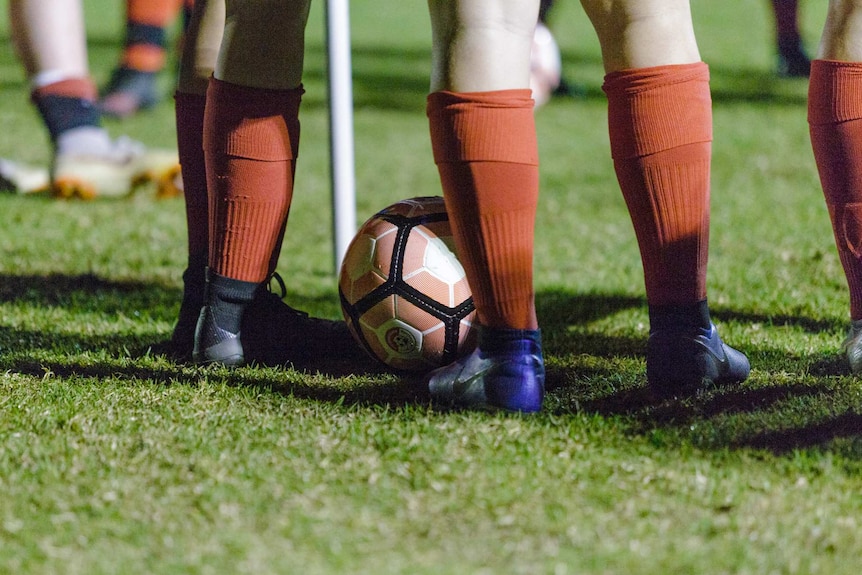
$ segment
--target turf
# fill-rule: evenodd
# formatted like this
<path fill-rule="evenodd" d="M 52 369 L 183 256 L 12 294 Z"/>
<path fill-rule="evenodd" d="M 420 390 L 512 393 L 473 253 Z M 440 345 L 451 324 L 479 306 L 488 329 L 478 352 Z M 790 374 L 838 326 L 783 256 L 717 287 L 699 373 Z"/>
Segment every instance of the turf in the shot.
<path fill-rule="evenodd" d="M 847 322 L 848 299 L 807 137 L 805 81 L 776 79 L 768 3 L 693 1 L 703 58 L 711 65 L 715 117 L 710 300 L 724 339 L 748 353 L 754 370 L 748 383 L 685 401 L 654 402 L 646 395 L 643 357 L 647 327 L 642 275 L 634 235 L 610 165 L 598 44 L 576 3 L 563 3 L 554 23 L 564 50 L 565 76 L 583 86 L 581 98 L 555 100 L 537 113 L 543 173 L 535 264 L 537 302 L 547 348 L 549 390 L 545 412 L 531 417 L 439 411 L 412 379 L 338 363 L 318 372 L 253 367 L 231 370 L 182 366 L 148 353 L 149 346 L 169 336 L 178 307 L 185 259 L 183 200 L 155 201 L 146 190 L 129 199 L 83 203 L 0 196 L 0 541 L 0 573 L 412 573 L 801 573 L 856 573 L 862 549 L 862 390 L 838 353 Z M 404 197 L 440 194 L 424 117 L 430 37 L 424 3 L 379 0 L 352 3 L 358 219 Z M 289 282 L 288 302 L 321 317 L 340 317 L 332 255 L 322 1 L 312 7 L 297 193 L 279 268 Z M 48 141 L 28 100 L 23 75 L 10 48 L 0 51 L 0 157 L 46 163 Z M 93 74 L 103 83 L 117 57 L 122 28 L 122 3 L 88 0 L 89 44 Z M 151 112 L 107 128 L 164 148 L 174 146 L 171 74 L 164 75 L 165 101 Z M 825 0 L 803 4 L 805 35 L 813 49 L 825 12 Z"/>

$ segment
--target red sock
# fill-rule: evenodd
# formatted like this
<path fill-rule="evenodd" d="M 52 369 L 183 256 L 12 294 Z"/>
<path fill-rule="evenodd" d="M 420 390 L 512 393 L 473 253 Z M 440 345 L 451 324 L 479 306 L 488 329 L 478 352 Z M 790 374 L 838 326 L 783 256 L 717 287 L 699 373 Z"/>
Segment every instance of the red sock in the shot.
<path fill-rule="evenodd" d="M 242 281 L 261 282 L 273 271 L 279 253 L 292 197 L 294 168 L 299 141 L 298 110 L 303 91 L 301 87 L 291 90 L 273 90 L 244 87 L 212 78 L 207 95 L 204 129 L 204 145 L 210 204 L 210 244 L 209 265 L 217 274 Z"/>
<path fill-rule="evenodd" d="M 538 196 L 538 158 L 532 101 L 529 90 L 507 90 L 495 92 L 460 93 L 438 92 L 429 95 L 427 110 L 430 123 L 432 144 L 458 251 L 470 284 L 480 323 L 489 327 L 524 329 L 536 329 L 533 280 L 534 223 Z"/>
<path fill-rule="evenodd" d="M 603 88 L 608 96 L 610 141 L 617 176 L 633 222 L 643 263 L 647 299 L 652 306 L 692 304 L 706 299 L 706 279 L 709 231 L 710 165 L 711 156 L 712 122 L 708 67 L 703 62 L 615 72 L 606 76 Z"/>
<path fill-rule="evenodd" d="M 70 78 L 42 86 L 34 90 L 32 94 L 34 99 L 49 96 L 56 96 L 66 98 L 74 98 L 95 103 L 98 93 L 97 87 L 90 76 L 78 78 Z"/>
<path fill-rule="evenodd" d="M 206 261 L 208 252 L 209 239 L 208 230 L 208 200 L 203 139 L 204 114 L 206 103 L 206 95 L 179 92 L 175 92 L 175 105 L 178 151 L 182 172 L 187 224 L 188 250 L 189 261 Z"/>
<path fill-rule="evenodd" d="M 862 319 L 862 63 L 816 60 L 812 62 L 809 87 L 808 116 L 812 145 L 824 195 L 829 212 L 839 256 L 847 279 L 850 294 L 850 312 L 853 320 Z"/>

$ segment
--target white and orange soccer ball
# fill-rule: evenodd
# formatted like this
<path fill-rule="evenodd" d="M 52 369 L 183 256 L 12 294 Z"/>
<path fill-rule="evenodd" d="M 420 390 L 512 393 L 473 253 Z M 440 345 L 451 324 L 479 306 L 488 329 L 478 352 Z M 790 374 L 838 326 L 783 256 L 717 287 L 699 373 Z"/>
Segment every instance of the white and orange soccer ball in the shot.
<path fill-rule="evenodd" d="M 531 57 L 530 86 L 536 109 L 548 102 L 556 89 L 560 86 L 562 79 L 562 61 L 559 47 L 549 28 L 540 22 L 535 30 L 532 46 Z"/>
<path fill-rule="evenodd" d="M 400 201 L 380 211 L 363 224 L 347 249 L 340 271 L 339 290 L 344 317 L 353 336 L 372 357 L 397 370 L 422 371 L 450 363 L 475 348 L 474 311 L 472 295 L 462 266 L 455 254 L 451 229 L 442 197 L 419 197 Z"/>

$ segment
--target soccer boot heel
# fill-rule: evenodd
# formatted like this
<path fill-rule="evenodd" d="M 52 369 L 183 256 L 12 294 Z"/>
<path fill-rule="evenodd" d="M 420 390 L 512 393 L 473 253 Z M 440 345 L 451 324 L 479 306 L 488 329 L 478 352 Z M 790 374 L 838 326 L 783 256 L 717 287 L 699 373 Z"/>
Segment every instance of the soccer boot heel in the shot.
<path fill-rule="evenodd" d="M 648 383 L 652 390 L 661 396 L 666 397 L 695 395 L 713 386 L 740 383 L 748 377 L 750 370 L 749 361 L 744 354 L 723 343 L 714 325 L 710 324 L 709 329 L 687 326 L 672 328 L 666 327 L 652 331 L 648 339 L 646 359 Z"/>
<path fill-rule="evenodd" d="M 204 306 L 201 310 L 195 332 L 194 346 L 192 355 L 194 363 L 205 364 L 219 364 L 227 366 L 235 366 L 242 365 L 245 360 L 243 348 L 240 338 L 240 333 L 232 333 L 219 327 L 216 322 L 210 306 Z"/>
<path fill-rule="evenodd" d="M 434 401 L 447 406 L 475 409 L 499 409 L 516 412 L 536 412 L 541 409 L 544 393 L 545 372 L 539 330 L 524 330 L 492 329 L 478 326 L 478 347 L 470 354 L 449 365 L 432 371 L 427 378 L 428 389 Z"/>
<path fill-rule="evenodd" d="M 193 352 L 193 360 L 197 363 L 209 364 L 216 363 L 228 366 L 236 366 L 244 364 L 246 359 L 240 332 L 243 316 L 246 309 L 253 300 L 260 287 L 260 283 L 245 281 L 220 275 L 207 268 L 206 273 L 204 298 L 195 332 Z"/>
<path fill-rule="evenodd" d="M 862 320 L 854 320 L 851 324 L 848 334 L 842 346 L 842 350 L 846 355 L 852 373 L 857 374 L 862 373 Z"/>

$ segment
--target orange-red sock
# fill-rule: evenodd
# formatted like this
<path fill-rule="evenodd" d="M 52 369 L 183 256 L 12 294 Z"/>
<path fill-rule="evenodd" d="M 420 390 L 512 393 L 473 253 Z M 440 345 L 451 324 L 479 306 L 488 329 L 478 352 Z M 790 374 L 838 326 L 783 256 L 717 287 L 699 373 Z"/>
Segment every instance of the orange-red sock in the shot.
<path fill-rule="evenodd" d="M 862 319 L 862 63 L 813 60 L 811 67 L 808 106 L 808 118 L 813 151 L 832 225 L 837 248 L 849 287 L 851 319 Z"/>
<path fill-rule="evenodd" d="M 175 106 L 178 152 L 182 173 L 187 224 L 188 249 L 189 261 L 207 261 L 209 240 L 208 227 L 208 200 L 203 139 L 204 116 L 206 104 L 206 95 L 187 93 L 177 91 L 175 95 Z"/>
<path fill-rule="evenodd" d="M 126 37 L 122 60 L 122 65 L 127 68 L 143 72 L 157 72 L 163 68 L 166 60 L 166 29 L 176 17 L 183 4 L 182 0 L 127 0 L 127 20 Z"/>
<path fill-rule="evenodd" d="M 97 88 L 92 78 L 88 76 L 77 78 L 70 78 L 45 85 L 35 89 L 32 94 L 34 98 L 49 96 L 54 96 L 70 98 L 76 98 L 92 102 L 96 101 L 97 95 Z"/>
<path fill-rule="evenodd" d="M 533 110 L 535 106 L 528 90 L 466 93 L 438 92 L 429 95 L 427 110 L 429 118 L 433 151 L 440 175 L 447 207 L 458 251 L 470 284 L 480 323 L 489 327 L 521 329 L 537 329 L 533 282 L 533 252 L 535 217 L 538 198 L 538 157 Z"/>
<path fill-rule="evenodd" d="M 204 127 L 204 147 L 210 203 L 210 245 L 209 264 L 214 273 L 234 279 L 251 282 L 262 282 L 273 271 L 280 249 L 292 197 L 294 168 L 298 150 L 299 132 L 298 112 L 303 89 L 273 90 L 244 87 L 212 78 L 208 89 Z"/>
<path fill-rule="evenodd" d="M 606 76 L 603 88 L 609 99 L 609 129 L 612 154 L 619 183 L 630 213 L 638 242 L 644 270 L 646 293 L 649 304 L 656 306 L 690 304 L 707 299 L 706 278 L 708 251 L 712 118 L 708 67 L 703 62 L 614 72 Z"/>

